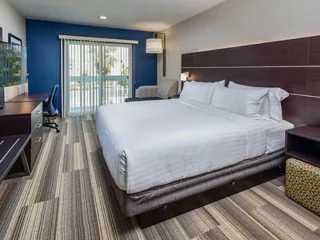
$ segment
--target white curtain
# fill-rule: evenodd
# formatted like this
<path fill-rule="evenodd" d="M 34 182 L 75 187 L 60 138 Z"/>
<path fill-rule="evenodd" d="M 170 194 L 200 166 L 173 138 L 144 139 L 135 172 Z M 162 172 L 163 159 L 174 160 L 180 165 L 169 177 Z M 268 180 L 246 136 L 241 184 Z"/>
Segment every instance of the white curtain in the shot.
<path fill-rule="evenodd" d="M 61 39 L 61 58 L 63 72 L 62 77 L 62 91 L 63 117 L 70 116 L 91 114 L 95 113 L 98 106 L 106 104 L 121 103 L 127 98 L 132 96 L 132 61 L 133 45 L 126 43 L 117 43 L 85 40 Z"/>

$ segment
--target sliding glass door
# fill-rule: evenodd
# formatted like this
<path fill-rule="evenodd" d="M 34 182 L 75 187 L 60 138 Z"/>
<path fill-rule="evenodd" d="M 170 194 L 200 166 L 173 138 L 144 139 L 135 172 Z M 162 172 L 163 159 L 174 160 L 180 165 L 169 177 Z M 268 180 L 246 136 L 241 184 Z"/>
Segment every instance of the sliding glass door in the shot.
<path fill-rule="evenodd" d="M 71 41 L 66 41 L 64 49 L 65 53 L 64 66 L 65 71 L 64 82 L 64 97 L 65 115 L 69 116 L 91 114 L 95 112 L 98 106 L 106 104 L 122 103 L 128 97 L 132 96 L 132 45 L 128 44 L 123 44 L 83 41 Z"/>

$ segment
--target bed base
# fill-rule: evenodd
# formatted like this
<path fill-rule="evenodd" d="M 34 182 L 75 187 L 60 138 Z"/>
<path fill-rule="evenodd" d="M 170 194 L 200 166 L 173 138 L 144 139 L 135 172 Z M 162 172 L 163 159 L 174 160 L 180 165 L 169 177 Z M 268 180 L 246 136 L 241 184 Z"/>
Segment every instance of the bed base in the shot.
<path fill-rule="evenodd" d="M 135 216 L 138 226 L 142 229 L 146 228 L 186 213 L 214 202 L 233 195 L 251 188 L 264 183 L 281 176 L 285 175 L 285 164 L 281 164 L 281 165 L 271 169 L 256 174 L 224 185 L 190 197 L 185 198 L 150 211 Z"/>
<path fill-rule="evenodd" d="M 182 180 L 163 186 L 145 191 L 140 193 L 132 194 L 128 194 L 124 191 L 119 189 L 116 185 L 109 172 L 108 173 L 111 184 L 112 185 L 122 212 L 125 216 L 130 217 L 137 216 L 138 224 L 143 228 L 173 217 L 183 213 L 223 198 L 270 180 L 284 174 L 284 169 L 277 168 L 285 163 L 286 157 L 283 150 L 277 152 L 259 157 L 254 159 L 244 161 L 241 163 L 233 166 L 208 173 L 195 177 Z M 246 178 L 252 176 L 252 180 Z M 200 206 L 197 202 L 201 202 Z"/>

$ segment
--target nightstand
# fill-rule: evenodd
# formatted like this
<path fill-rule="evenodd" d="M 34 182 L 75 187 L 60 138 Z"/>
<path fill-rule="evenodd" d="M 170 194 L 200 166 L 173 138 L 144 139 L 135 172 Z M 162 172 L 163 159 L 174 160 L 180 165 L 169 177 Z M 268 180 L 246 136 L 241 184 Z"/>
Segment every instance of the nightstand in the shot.
<path fill-rule="evenodd" d="M 320 216 L 320 184 L 319 186 L 320 178 L 320 128 L 306 126 L 286 131 L 286 154 L 292 158 L 288 159 L 286 162 L 286 183 L 285 192 L 287 196 L 296 202 Z"/>
<path fill-rule="evenodd" d="M 320 128 L 308 126 L 296 128 L 286 131 L 286 154 L 291 157 L 298 159 L 304 162 L 308 163 L 317 167 L 320 167 Z"/>

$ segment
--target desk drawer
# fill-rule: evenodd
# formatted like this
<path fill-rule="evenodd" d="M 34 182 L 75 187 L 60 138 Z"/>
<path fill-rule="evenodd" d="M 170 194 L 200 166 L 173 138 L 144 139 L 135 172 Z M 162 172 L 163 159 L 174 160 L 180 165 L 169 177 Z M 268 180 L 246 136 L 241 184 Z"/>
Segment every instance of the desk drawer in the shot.
<path fill-rule="evenodd" d="M 43 133 L 43 129 L 42 122 L 39 122 L 36 126 L 31 136 L 31 168 L 32 170 L 35 164 L 40 150 L 42 145 L 43 139 L 42 141 Z"/>
<path fill-rule="evenodd" d="M 42 125 L 43 120 L 43 116 L 42 101 L 34 110 L 31 114 L 31 133 L 35 128 L 40 122 Z"/>

